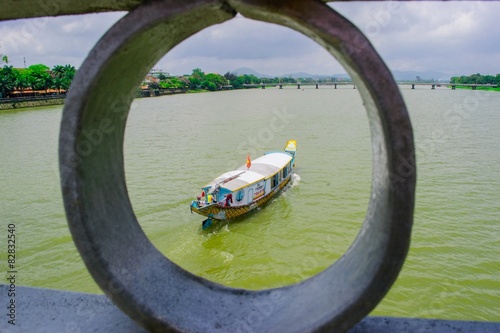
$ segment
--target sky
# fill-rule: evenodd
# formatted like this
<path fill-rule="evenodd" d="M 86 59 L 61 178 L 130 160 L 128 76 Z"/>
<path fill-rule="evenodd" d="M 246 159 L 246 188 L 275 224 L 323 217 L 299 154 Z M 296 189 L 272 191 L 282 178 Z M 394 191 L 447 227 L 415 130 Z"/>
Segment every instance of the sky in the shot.
<path fill-rule="evenodd" d="M 416 2 L 385 2 L 337 2 L 328 4 L 353 22 L 369 39 L 391 70 L 406 71 L 438 71 L 450 76 L 480 73 L 484 75 L 500 73 L 500 1 Z M 299 72 L 328 75 L 346 73 L 344 69 L 327 51 L 305 36 L 286 27 L 250 20 L 239 15 L 230 21 L 207 28 L 178 45 L 154 66 L 173 75 L 191 74 L 193 68 L 200 68 L 204 71 L 223 74 L 241 67 L 247 67 L 263 74 L 278 76 Z M 50 67 L 69 64 L 78 68 L 99 38 L 118 20 L 127 13 L 120 12 L 6 21 L 0 21 L 0 53 L 8 56 L 12 66 L 22 68 L 26 60 L 26 66 L 41 63 Z"/>

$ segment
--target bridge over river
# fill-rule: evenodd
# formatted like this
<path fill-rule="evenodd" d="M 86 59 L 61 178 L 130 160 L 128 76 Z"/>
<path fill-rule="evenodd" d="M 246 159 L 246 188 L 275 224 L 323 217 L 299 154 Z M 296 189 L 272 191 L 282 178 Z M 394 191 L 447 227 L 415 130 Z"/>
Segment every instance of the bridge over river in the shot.
<path fill-rule="evenodd" d="M 246 84 L 242 85 L 246 88 L 256 88 L 261 87 L 263 90 L 267 87 L 279 87 L 279 89 L 283 89 L 284 86 L 297 86 L 297 89 L 301 89 L 301 87 L 308 86 L 315 86 L 316 89 L 319 89 L 319 86 L 333 86 L 335 90 L 339 86 L 345 86 L 343 85 L 351 86 L 356 89 L 355 83 L 351 82 L 323 82 L 321 83 L 277 83 Z M 411 86 L 411 89 L 415 89 L 415 86 L 429 86 L 433 89 L 443 86 L 451 87 L 452 90 L 455 90 L 457 86 L 466 87 L 470 87 L 475 90 L 479 87 L 500 87 L 500 85 L 490 84 L 462 84 L 450 83 L 436 82 L 432 83 L 426 82 L 427 83 L 419 82 L 398 82 L 397 84 L 401 86 Z"/>

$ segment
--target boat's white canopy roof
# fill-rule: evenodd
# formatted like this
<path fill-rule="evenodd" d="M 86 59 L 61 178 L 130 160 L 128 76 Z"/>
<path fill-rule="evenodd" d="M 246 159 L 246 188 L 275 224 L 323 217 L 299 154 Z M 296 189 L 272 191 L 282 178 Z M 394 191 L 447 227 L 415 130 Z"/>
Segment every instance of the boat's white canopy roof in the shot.
<path fill-rule="evenodd" d="M 273 152 L 262 156 L 252 161 L 249 171 L 253 171 L 259 173 L 265 177 L 269 177 L 273 175 L 291 161 L 292 157 L 290 154 L 282 152 Z M 247 170 L 246 164 L 237 169 L 239 170 Z"/>
<path fill-rule="evenodd" d="M 291 155 L 283 152 L 273 152 L 262 156 L 252 161 L 251 162 L 251 166 L 248 170 L 245 164 L 236 170 L 227 172 L 218 177 L 205 187 L 210 187 L 221 182 L 220 187 L 233 191 L 249 185 L 261 180 L 263 180 L 273 175 L 291 161 L 292 157 Z M 230 180 L 225 183 L 221 183 L 225 180 L 236 175 L 234 179 Z"/>

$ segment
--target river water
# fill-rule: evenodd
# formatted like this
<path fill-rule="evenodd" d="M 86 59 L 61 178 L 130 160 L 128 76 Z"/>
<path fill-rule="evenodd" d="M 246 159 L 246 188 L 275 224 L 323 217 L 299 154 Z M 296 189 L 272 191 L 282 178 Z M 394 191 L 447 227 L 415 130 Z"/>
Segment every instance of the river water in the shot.
<path fill-rule="evenodd" d="M 250 289 L 272 288 L 300 281 L 325 269 L 345 252 L 356 236 L 365 215 L 371 186 L 371 153 L 368 121 L 357 90 L 345 86 L 335 90 L 331 88 L 278 89 L 274 88 L 165 96 L 134 101 L 127 126 L 125 152 L 127 184 L 134 209 L 142 227 L 155 246 L 169 258 L 191 272 L 225 285 Z M 500 321 L 500 94 L 476 91 L 401 87 L 415 130 L 418 173 L 416 210 L 410 253 L 394 286 L 372 315 Z M 49 107 L 0 112 L 0 203 L 1 235 L 5 242 L 8 223 L 16 224 L 18 284 L 23 285 L 97 293 L 101 292 L 85 269 L 67 228 L 59 184 L 57 160 L 58 133 L 62 107 Z M 292 185 L 266 207 L 232 223 L 220 223 L 204 233 L 199 228 L 204 217 L 189 212 L 189 202 L 200 193 L 201 187 L 217 176 L 245 163 L 247 154 L 256 159 L 264 151 L 282 149 L 289 138 L 298 142 L 297 166 Z"/>

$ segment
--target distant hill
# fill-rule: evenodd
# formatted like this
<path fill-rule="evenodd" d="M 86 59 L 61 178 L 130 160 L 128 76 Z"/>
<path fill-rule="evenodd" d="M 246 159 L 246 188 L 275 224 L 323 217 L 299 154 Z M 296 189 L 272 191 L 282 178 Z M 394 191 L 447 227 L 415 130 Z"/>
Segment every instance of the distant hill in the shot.
<path fill-rule="evenodd" d="M 347 74 L 332 74 L 328 75 L 322 74 L 312 74 L 304 72 L 297 72 L 295 73 L 290 73 L 282 75 L 284 77 L 301 78 L 313 78 L 322 79 L 334 77 L 337 78 L 348 79 L 351 77 Z"/>
<path fill-rule="evenodd" d="M 259 78 L 271 78 L 274 76 L 265 75 L 267 74 L 262 74 L 250 68 L 246 67 L 241 67 L 237 69 L 236 69 L 230 72 L 237 74 L 235 75 L 253 75 Z"/>
<path fill-rule="evenodd" d="M 272 76 L 270 75 L 260 73 L 250 68 L 246 67 L 242 67 L 231 71 L 233 73 L 240 75 L 253 75 L 259 78 L 268 78 L 281 77 L 304 78 L 316 78 L 321 79 L 334 77 L 341 78 L 349 78 L 349 75 L 345 74 L 334 74 L 330 75 L 312 74 L 304 72 L 288 73 L 285 74 Z"/>
<path fill-rule="evenodd" d="M 422 80 L 449 81 L 452 75 L 440 72 L 434 71 L 401 71 L 395 70 L 391 72 L 397 81 L 415 81 L 418 76 Z"/>
<path fill-rule="evenodd" d="M 441 72 L 435 71 L 405 71 L 394 70 L 392 73 L 396 81 L 416 81 L 418 76 L 422 80 L 449 81 L 452 75 Z M 339 74 L 333 74 L 329 75 L 321 74 L 312 74 L 305 72 L 296 72 L 294 73 L 288 73 L 281 75 L 276 75 L 280 77 L 305 78 L 313 78 L 322 79 L 329 78 L 333 77 L 343 79 L 349 79 L 350 77 L 347 73 Z M 260 73 L 250 68 L 246 67 L 242 67 L 232 71 L 238 75 L 254 75 L 260 78 L 271 78 L 276 76 L 272 76 Z"/>

